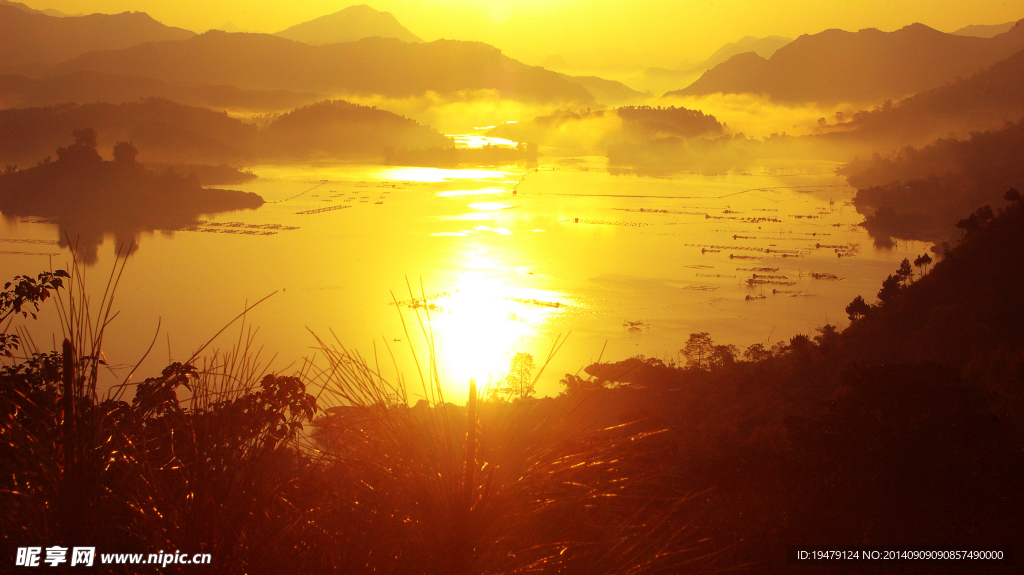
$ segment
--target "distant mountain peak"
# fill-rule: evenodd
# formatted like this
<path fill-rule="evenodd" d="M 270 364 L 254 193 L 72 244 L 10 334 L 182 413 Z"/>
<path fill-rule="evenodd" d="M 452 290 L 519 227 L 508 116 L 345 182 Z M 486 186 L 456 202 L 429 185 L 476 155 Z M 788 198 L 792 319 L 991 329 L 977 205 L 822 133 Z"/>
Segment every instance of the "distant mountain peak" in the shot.
<path fill-rule="evenodd" d="M 1016 26 L 1021 26 L 1020 22 L 1007 22 L 1002 24 L 988 25 L 969 25 L 952 32 L 952 34 L 957 35 L 990 38 L 1008 31 Z"/>
<path fill-rule="evenodd" d="M 668 94 L 677 95 L 704 95 L 718 92 L 764 94 L 780 101 L 832 103 L 842 102 L 879 103 L 888 99 L 896 99 L 937 87 L 958 77 L 966 77 L 1005 58 L 1024 48 L 1024 25 L 991 38 L 972 38 L 945 33 L 916 22 L 893 32 L 866 29 L 855 32 L 832 29 L 810 35 L 802 35 L 794 41 L 778 49 L 769 59 L 753 58 L 749 53 L 735 56 L 709 70 L 689 87 Z"/>
<path fill-rule="evenodd" d="M 353 41 L 368 37 L 380 37 L 395 38 L 404 42 L 419 43 L 424 42 L 401 24 L 391 13 L 378 11 L 367 5 L 355 5 L 346 8 L 338 12 L 320 17 L 291 27 L 274 35 L 312 45 L 322 45 Z"/>

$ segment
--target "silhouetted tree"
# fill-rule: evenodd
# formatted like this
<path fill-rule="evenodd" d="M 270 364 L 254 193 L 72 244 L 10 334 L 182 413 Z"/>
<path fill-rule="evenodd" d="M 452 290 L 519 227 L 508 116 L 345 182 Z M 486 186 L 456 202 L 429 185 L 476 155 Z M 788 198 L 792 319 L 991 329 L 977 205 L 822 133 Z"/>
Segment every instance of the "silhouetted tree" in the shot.
<path fill-rule="evenodd" d="M 132 143 L 121 141 L 115 144 L 113 148 L 113 157 L 115 162 L 119 164 L 135 164 L 138 153 L 138 150 Z"/>
<path fill-rule="evenodd" d="M 754 362 L 759 362 L 771 358 L 771 353 L 762 343 L 756 343 L 749 346 L 744 352 L 744 357 L 747 361 Z"/>
<path fill-rule="evenodd" d="M 887 304 L 895 300 L 899 295 L 901 288 L 901 276 L 897 275 L 889 275 L 883 282 L 880 290 L 877 295 L 880 304 L 883 305 Z"/>
<path fill-rule="evenodd" d="M 904 286 L 908 285 L 913 275 L 912 267 L 908 258 L 904 258 L 901 263 L 900 267 L 897 271 L 897 275 L 899 276 L 901 284 Z"/>
<path fill-rule="evenodd" d="M 815 330 L 820 334 L 813 338 L 820 350 L 825 353 L 831 352 L 840 339 L 840 335 L 836 327 L 830 324 L 827 324 L 822 327 Z"/>
<path fill-rule="evenodd" d="M 805 361 L 810 358 L 814 345 L 810 338 L 803 334 L 797 334 L 790 339 L 789 344 L 790 350 L 794 352 L 801 361 Z"/>
<path fill-rule="evenodd" d="M 531 377 L 535 364 L 533 356 L 527 353 L 518 353 L 511 359 L 509 370 L 504 379 L 504 385 L 496 391 L 507 399 L 516 398 L 522 399 L 534 394 L 534 385 Z"/>
<path fill-rule="evenodd" d="M 914 262 L 914 265 L 919 268 L 923 268 L 922 276 L 927 273 L 927 267 L 933 262 L 929 255 L 926 253 L 916 258 Z"/>
<path fill-rule="evenodd" d="M 72 134 L 75 140 L 75 145 L 96 149 L 97 145 L 97 132 L 92 128 L 81 128 L 83 129 L 74 130 Z"/>
<path fill-rule="evenodd" d="M 955 226 L 961 229 L 967 234 L 977 231 L 989 223 L 996 216 L 989 205 L 985 205 L 978 209 L 968 217 L 960 220 Z"/>
<path fill-rule="evenodd" d="M 1019 191 L 1014 188 L 1010 188 L 1003 196 L 1006 201 L 1011 202 L 1016 202 L 1021 199 L 1021 195 Z"/>
<path fill-rule="evenodd" d="M 731 344 L 727 345 L 714 345 L 708 358 L 708 368 L 722 368 L 734 364 L 737 356 L 740 350 L 734 345 Z"/>
<path fill-rule="evenodd" d="M 698 333 L 691 333 L 685 347 L 679 352 L 687 358 L 687 365 L 693 366 L 698 370 L 705 370 L 709 367 L 706 360 L 711 354 L 714 348 L 714 344 L 708 332 L 702 332 Z"/>
<path fill-rule="evenodd" d="M 854 299 L 845 309 L 852 323 L 859 320 L 867 316 L 871 310 L 870 305 L 866 303 L 862 296 L 858 295 Z"/>

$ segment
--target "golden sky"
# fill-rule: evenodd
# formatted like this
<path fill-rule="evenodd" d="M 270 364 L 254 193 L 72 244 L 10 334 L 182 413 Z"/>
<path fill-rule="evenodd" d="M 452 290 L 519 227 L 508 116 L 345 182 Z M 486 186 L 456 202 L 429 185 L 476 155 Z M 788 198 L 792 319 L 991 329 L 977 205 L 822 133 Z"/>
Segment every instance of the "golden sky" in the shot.
<path fill-rule="evenodd" d="M 649 65 L 674 65 L 683 60 L 700 61 L 723 44 L 747 36 L 778 35 L 792 37 L 833 28 L 852 30 L 871 27 L 889 31 L 917 21 L 946 32 L 971 24 L 996 24 L 1024 18 L 1024 8 L 1018 0 L 992 0 L 968 3 L 961 0 L 796 0 L 767 2 L 763 0 L 457 0 L 369 0 L 370 7 L 394 14 L 408 29 L 428 41 L 443 38 L 482 41 L 496 46 L 513 56 L 535 64 L 550 54 L 588 54 L 611 60 L 649 59 Z M 68 13 L 143 11 L 166 24 L 198 31 L 219 27 L 228 21 L 245 30 L 271 33 L 354 4 L 345 0 L 59 0 L 21 0 L 34 8 L 53 8 Z"/>

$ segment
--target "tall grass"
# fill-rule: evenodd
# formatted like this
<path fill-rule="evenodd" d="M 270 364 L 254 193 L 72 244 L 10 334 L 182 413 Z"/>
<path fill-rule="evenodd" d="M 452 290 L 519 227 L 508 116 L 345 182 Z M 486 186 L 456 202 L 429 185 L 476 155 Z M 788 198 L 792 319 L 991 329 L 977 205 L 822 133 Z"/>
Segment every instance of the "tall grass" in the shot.
<path fill-rule="evenodd" d="M 379 573 L 466 574 L 548 572 L 577 573 L 656 573 L 706 569 L 713 558 L 700 545 L 692 523 L 699 510 L 698 500 L 676 490 L 677 483 L 659 462 L 668 446 L 650 421 L 602 427 L 593 415 L 594 396 L 582 391 L 561 397 L 503 403 L 482 402 L 473 386 L 466 407 L 445 402 L 427 320 L 418 323 L 429 353 L 417 371 L 424 401 L 411 408 L 406 380 L 385 378 L 376 359 L 373 365 L 337 341 L 318 340 L 318 354 L 291 375 L 276 374 L 261 360 L 255 332 L 242 321 L 237 342 L 226 352 L 202 350 L 185 362 L 171 363 L 158 375 L 133 384 L 130 374 L 101 397 L 98 382 L 104 368 L 103 336 L 115 316 L 112 305 L 125 260 L 119 259 L 98 303 L 90 304 L 77 261 L 57 305 L 65 338 L 60 350 L 43 353 L 34 348 L 18 363 L 0 370 L 0 513 L 5 519 L 0 531 L 5 550 L 23 546 L 95 546 L 100 553 L 211 553 L 210 573 Z M 203 573 L 203 567 L 181 566 L 182 572 Z M 140 565 L 129 572 L 157 572 Z"/>

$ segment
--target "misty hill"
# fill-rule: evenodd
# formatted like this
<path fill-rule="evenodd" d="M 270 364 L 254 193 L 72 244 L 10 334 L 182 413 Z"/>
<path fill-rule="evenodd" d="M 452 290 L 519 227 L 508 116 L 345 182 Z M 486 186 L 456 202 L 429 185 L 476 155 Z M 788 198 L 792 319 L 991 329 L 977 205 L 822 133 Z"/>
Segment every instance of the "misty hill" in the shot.
<path fill-rule="evenodd" d="M 703 61 L 697 64 L 684 62 L 674 69 L 658 68 L 649 68 L 631 82 L 647 89 L 651 89 L 659 93 L 676 89 L 688 82 L 692 82 L 694 76 L 714 67 L 741 53 L 753 52 L 764 58 L 769 58 L 780 48 L 793 40 L 778 36 L 771 36 L 764 38 L 758 38 L 747 36 L 735 42 L 725 44 Z"/>
<path fill-rule="evenodd" d="M 6 217 L 36 217 L 50 220 L 59 225 L 61 244 L 66 246 L 68 237 L 79 246 L 79 255 L 87 264 L 96 262 L 96 249 L 106 235 L 115 234 L 117 242 L 131 242 L 143 231 L 176 230 L 193 224 L 199 215 L 259 207 L 264 201 L 256 194 L 229 190 L 203 189 L 196 178 L 182 177 L 169 170 L 160 174 L 147 170 L 136 161 L 137 148 L 123 141 L 112 148 L 113 161 L 104 161 L 96 150 L 96 134 L 92 129 L 74 130 L 75 143 L 56 150 L 56 161 L 45 161 L 27 170 L 6 170 L 0 177 L 0 209 Z"/>
<path fill-rule="evenodd" d="M 589 92 L 597 102 L 608 105 L 622 105 L 641 101 L 650 95 L 649 94 L 637 91 L 618 81 L 609 80 L 594 76 L 571 76 L 564 74 L 559 74 L 559 76 L 572 84 L 579 85 Z"/>
<path fill-rule="evenodd" d="M 965 80 L 961 80 L 909 97 L 892 105 L 854 114 L 850 121 L 828 128 L 838 133 L 829 134 L 827 138 L 839 142 L 864 140 L 873 142 L 879 147 L 919 145 L 950 133 L 962 133 L 999 127 L 1004 121 L 1024 118 L 1024 49 Z"/>
<path fill-rule="evenodd" d="M 37 73 L 59 62 L 71 59 L 89 51 L 120 49 L 146 42 L 173 40 L 181 40 L 195 36 L 193 32 L 163 25 L 142 12 L 126 12 L 114 15 L 96 14 L 71 18 L 62 18 L 36 13 L 29 13 L 11 5 L 0 5 L 0 72 Z"/>
<path fill-rule="evenodd" d="M 314 104 L 276 118 L 262 129 L 221 112 L 151 98 L 127 103 L 64 104 L 37 108 L 0 110 L 0 164 L 32 166 L 66 140 L 68 133 L 84 127 L 96 129 L 99 153 L 108 154 L 118 140 L 131 142 L 140 149 L 139 161 L 150 163 L 179 164 L 249 164 L 260 159 L 275 160 L 371 158 L 381 159 L 386 147 L 413 149 L 450 146 L 450 141 L 435 130 L 390 112 L 339 101 Z"/>
<path fill-rule="evenodd" d="M 531 121 L 501 125 L 489 131 L 487 135 L 516 141 L 581 150 L 605 150 L 612 145 L 624 142 L 646 141 L 650 139 L 668 137 L 691 138 L 722 135 L 725 126 L 713 116 L 704 114 L 700 111 L 676 107 L 626 106 L 608 110 L 563 110 L 550 115 L 536 117 Z"/>
<path fill-rule="evenodd" d="M 886 240 L 890 237 L 940 242 L 959 237 L 961 233 L 954 224 L 970 215 L 982 205 L 999 205 L 1003 203 L 1003 195 L 1010 187 L 1024 190 L 1024 119 L 1000 130 L 972 134 L 969 140 L 942 139 L 919 150 L 909 147 L 888 156 L 877 155 L 871 159 L 854 161 L 841 171 L 858 191 L 853 202 L 858 211 L 866 216 L 865 226 L 874 237 Z"/>
<path fill-rule="evenodd" d="M 921 24 L 914 24 L 890 33 L 869 29 L 853 32 L 827 30 L 818 34 L 801 36 L 780 49 L 768 60 L 753 53 L 740 54 L 708 71 L 689 87 L 665 95 L 704 95 L 718 92 L 763 94 L 780 101 L 833 103 L 844 102 L 880 102 L 887 99 L 896 99 L 931 89 L 959 77 L 966 77 L 1007 57 L 1024 48 L 1024 24 L 1019 23 L 1012 30 L 991 38 L 979 38 L 942 33 Z"/>
<path fill-rule="evenodd" d="M 11 6 L 28 13 L 34 14 L 38 14 L 61 18 L 66 17 L 74 17 L 85 16 L 81 13 L 75 14 L 66 14 L 54 9 L 47 9 L 39 10 L 33 9 L 22 3 L 16 2 L 12 2 L 8 0 L 0 0 L 0 6 Z"/>
<path fill-rule="evenodd" d="M 325 101 L 298 109 L 283 115 L 261 131 L 257 146 L 260 157 L 287 159 L 349 158 L 368 157 L 379 160 L 386 147 L 417 149 L 452 146 L 454 142 L 428 126 L 423 126 L 410 119 L 382 110 L 341 101 Z"/>
<path fill-rule="evenodd" d="M 500 50 L 482 43 L 443 40 L 427 43 L 406 43 L 390 38 L 365 38 L 354 42 L 313 46 L 267 34 L 233 34 L 211 31 L 186 40 L 153 42 L 122 49 L 91 52 L 55 68 L 49 75 L 56 76 L 79 70 L 149 77 L 173 83 L 226 84 L 249 90 L 291 90 L 303 92 L 374 94 L 396 97 L 417 96 L 429 91 L 445 94 L 476 90 L 490 90 L 506 98 L 535 102 L 592 102 L 593 98 L 583 87 L 572 84 L 551 71 L 526 65 L 503 55 Z"/>
<path fill-rule="evenodd" d="M 752 52 L 765 59 L 771 58 L 775 52 L 793 41 L 792 39 L 778 36 L 770 36 L 763 38 L 758 38 L 747 36 L 737 41 L 725 44 L 704 61 L 696 65 L 679 67 L 679 71 L 702 71 L 710 69 L 722 63 L 739 54 Z"/>
<path fill-rule="evenodd" d="M 419 43 L 424 41 L 413 34 L 399 22 L 391 13 L 378 11 L 366 5 L 357 5 L 348 7 L 336 13 L 320 17 L 313 20 L 292 26 L 274 35 L 312 45 L 322 45 L 354 41 L 368 37 L 376 37 L 395 38 L 404 42 Z"/>
<path fill-rule="evenodd" d="M 1017 22 L 1007 22 L 1007 23 L 992 25 L 969 25 L 954 31 L 952 34 L 958 35 L 979 37 L 986 38 L 990 38 L 1009 31 Z"/>
<path fill-rule="evenodd" d="M 71 102 L 85 103 L 102 102 L 120 104 L 152 97 L 166 99 L 193 106 L 264 113 L 292 109 L 324 99 L 322 94 L 300 93 L 283 90 L 243 90 L 232 86 L 188 84 L 173 84 L 155 79 L 94 72 L 74 72 L 61 76 L 36 80 L 24 76 L 0 75 L 0 108 L 25 107 L 39 107 Z"/>

